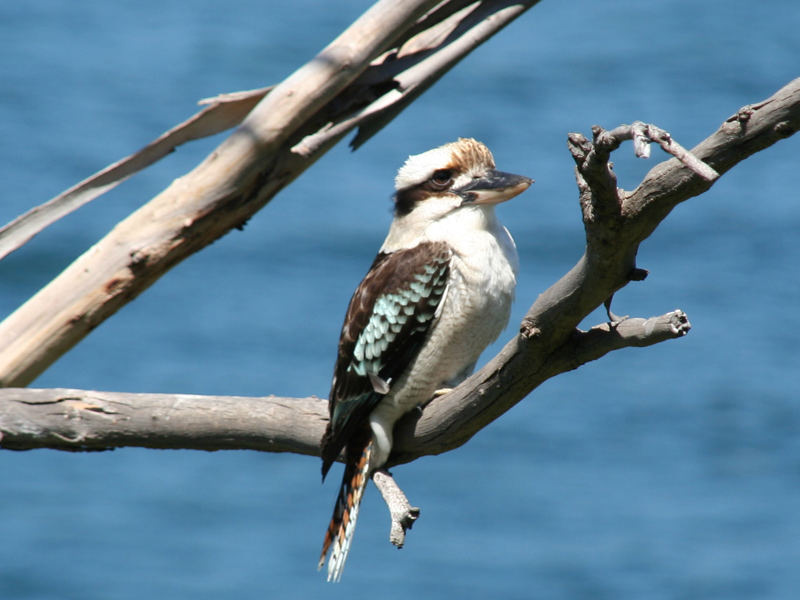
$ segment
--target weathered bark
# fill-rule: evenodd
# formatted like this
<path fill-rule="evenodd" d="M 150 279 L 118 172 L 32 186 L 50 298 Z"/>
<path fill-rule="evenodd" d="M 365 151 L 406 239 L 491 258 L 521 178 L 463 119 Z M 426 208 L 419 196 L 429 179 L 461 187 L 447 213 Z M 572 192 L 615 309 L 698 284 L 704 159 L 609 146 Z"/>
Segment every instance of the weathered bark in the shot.
<path fill-rule="evenodd" d="M 313 456 L 319 456 L 319 442 L 328 419 L 327 400 L 317 398 L 253 397 L 128 393 L 53 388 L 48 389 L 0 388 L 0 448 L 18 450 L 45 448 L 75 451 L 105 450 L 120 447 L 205 450 L 246 449 L 274 452 L 291 452 Z M 577 334 L 574 354 L 559 361 L 563 371 L 575 368 L 591 357 L 597 357 L 612 349 L 632 345 L 647 345 L 685 333 L 689 326 L 681 312 L 650 320 L 628 319 L 612 329 L 606 323 L 582 334 Z M 435 437 L 437 444 L 420 452 L 420 439 L 411 438 L 398 444 L 398 449 L 411 456 L 442 452 L 457 444 L 459 438 L 441 433 Z M 426 422 L 436 413 L 426 411 L 420 429 L 438 429 L 437 423 Z"/>
<path fill-rule="evenodd" d="M 440 453 L 459 446 L 549 378 L 623 347 L 650 345 L 685 335 L 691 327 L 685 314 L 679 310 L 648 319 L 614 317 L 609 308 L 614 292 L 630 282 L 647 276 L 634 262 L 640 245 L 677 204 L 708 189 L 718 176 L 749 156 L 800 129 L 800 79 L 796 79 L 760 104 L 742 108 L 689 154 L 673 142 L 665 131 L 639 123 L 607 131 L 595 126 L 593 143 L 578 133 L 569 135 L 569 146 L 576 163 L 576 174 L 587 237 L 586 253 L 570 271 L 537 299 L 524 318 L 519 332 L 493 360 L 451 392 L 430 402 L 423 410 L 408 415 L 398 424 L 390 464 L 406 463 L 422 455 Z M 67 450 L 89 450 L 128 446 L 207 449 L 245 448 L 316 455 L 327 418 L 327 402 L 317 399 L 204 397 L 183 395 L 127 394 L 73 390 L 0 389 L 0 447 L 11 449 L 46 447 Z M 632 193 L 620 190 L 607 160 L 625 139 L 634 139 L 638 155 L 650 139 L 679 157 L 658 164 Z M 401 547 L 407 531 L 419 515 L 386 470 L 372 474 L 389 507 L 392 519 L 390 540 Z M 611 321 L 584 332 L 576 328 L 582 319 L 605 301 Z"/>
<path fill-rule="evenodd" d="M 19 450 L 46 448 L 75 451 L 105 450 L 120 447 L 205 450 L 246 449 L 274 452 L 291 452 L 319 457 L 319 443 L 328 419 L 327 401 L 319 398 L 250 397 L 123 393 L 54 388 L 50 389 L 0 388 L 0 448 Z M 587 332 L 577 333 L 570 354 L 565 354 L 559 362 L 561 371 L 566 371 L 617 348 L 648 345 L 685 334 L 689 326 L 682 313 L 678 312 L 651 319 L 628 319 L 613 327 L 603 324 Z M 460 444 L 461 435 L 439 431 L 433 437 L 434 445 L 421 446 L 424 440 L 414 434 L 396 444 L 398 451 L 415 458 L 424 454 L 437 454 Z M 426 410 L 419 424 L 420 432 L 437 431 L 440 426 L 433 410 Z"/>
<path fill-rule="evenodd" d="M 392 462 L 406 462 L 420 455 L 460 445 L 535 389 L 543 381 L 565 370 L 566 363 L 574 368 L 621 346 L 646 345 L 685 334 L 689 323 L 679 310 L 652 321 L 643 321 L 631 332 L 624 321 L 582 332 L 576 329 L 581 320 L 630 281 L 643 278 L 647 273 L 636 268 L 635 258 L 640 245 L 676 205 L 707 190 L 713 184 L 674 158 L 656 165 L 632 193 L 619 189 L 607 158 L 621 140 L 595 127 L 599 144 L 590 142 L 580 134 L 569 134 L 569 146 L 576 163 L 576 172 L 587 237 L 586 253 L 563 278 L 539 296 L 523 320 L 519 335 L 513 338 L 495 358 L 452 392 L 430 403 L 416 424 L 411 415 L 398 425 L 396 436 L 397 451 L 392 455 Z M 764 101 L 740 109 L 694 149 L 692 154 L 721 174 L 753 154 L 800 130 L 800 81 L 798 77 Z M 404 451 L 413 435 L 414 452 Z"/>
<path fill-rule="evenodd" d="M 411 528 L 420 515 L 420 508 L 411 506 L 402 489 L 398 486 L 389 472 L 384 469 L 379 469 L 372 475 L 372 479 L 382 496 L 389 509 L 391 518 L 390 535 L 390 542 L 398 548 L 402 548 L 405 542 L 406 531 Z"/>
<path fill-rule="evenodd" d="M 580 262 L 536 300 L 521 323 L 520 332 L 486 366 L 449 393 L 430 402 L 420 414 L 410 414 L 399 424 L 390 464 L 406 463 L 420 456 L 445 452 L 462 444 L 547 379 L 623 347 L 644 346 L 685 335 L 690 327 L 686 315 L 678 310 L 650 319 L 629 318 L 602 324 L 586 332 L 576 329 L 582 319 L 630 281 L 640 279 L 646 274 L 634 263 L 638 247 L 677 204 L 701 193 L 713 184 L 675 158 L 656 165 L 632 193 L 618 189 L 608 162 L 610 154 L 630 134 L 630 128 L 624 127 L 607 132 L 595 127 L 594 143 L 578 134 L 569 135 L 569 146 L 576 162 L 576 173 L 587 234 L 587 250 Z M 78 450 L 97 449 L 128 445 L 166 448 L 254 448 L 316 455 L 327 415 L 323 399 L 239 398 L 125 394 L 55 390 L 0 389 L 0 446 L 17 449 L 44 447 Z M 765 101 L 743 108 L 723 123 L 719 129 L 691 151 L 692 155 L 722 174 L 738 162 L 800 129 L 800 79 L 796 79 Z"/>
<path fill-rule="evenodd" d="M 317 398 L 244 397 L 122 393 L 64 389 L 0 388 L 0 448 L 20 450 L 44 447 L 75 451 L 103 450 L 130 446 L 165 449 L 192 449 L 201 450 L 246 449 L 319 455 L 319 442 L 327 420 L 327 403 Z"/>

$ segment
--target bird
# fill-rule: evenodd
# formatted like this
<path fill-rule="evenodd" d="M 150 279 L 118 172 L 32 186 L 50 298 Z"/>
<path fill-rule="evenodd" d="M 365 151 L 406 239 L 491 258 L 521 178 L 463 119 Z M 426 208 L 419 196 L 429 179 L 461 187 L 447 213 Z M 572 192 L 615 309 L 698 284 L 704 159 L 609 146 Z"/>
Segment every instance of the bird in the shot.
<path fill-rule="evenodd" d="M 387 237 L 349 303 L 341 331 L 328 405 L 330 417 L 321 441 L 322 480 L 344 450 L 344 473 L 318 564 L 321 570 L 329 551 L 327 581 L 339 581 L 351 544 L 361 499 L 372 473 L 387 463 L 392 447 L 394 425 L 404 414 L 430 401 L 437 393 L 456 386 L 472 372 L 483 349 L 497 338 L 508 322 L 518 271 L 518 258 L 513 238 L 495 215 L 494 206 L 527 190 L 533 179 L 496 170 L 493 154 L 483 143 L 469 137 L 409 157 L 396 174 L 393 201 L 393 217 Z"/>

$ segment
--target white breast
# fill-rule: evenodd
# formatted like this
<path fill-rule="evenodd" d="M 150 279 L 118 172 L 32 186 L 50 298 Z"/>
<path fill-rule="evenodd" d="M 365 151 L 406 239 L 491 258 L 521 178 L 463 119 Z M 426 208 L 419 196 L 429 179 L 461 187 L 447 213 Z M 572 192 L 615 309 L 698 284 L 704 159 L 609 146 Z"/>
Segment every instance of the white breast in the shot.
<path fill-rule="evenodd" d="M 417 361 L 431 365 L 429 378 L 420 372 L 420 380 L 435 379 L 435 387 L 456 385 L 471 372 L 477 359 L 486 346 L 497 338 L 508 322 L 515 289 L 518 259 L 514 243 L 509 233 L 496 219 L 492 207 L 476 207 L 457 211 L 450 218 L 441 220 L 429 235 L 438 237 L 449 244 L 454 252 L 447 291 L 439 318 Z"/>
<path fill-rule="evenodd" d="M 437 319 L 424 346 L 405 374 L 391 385 L 391 391 L 373 412 L 370 420 L 378 451 L 372 464 L 378 465 L 385 461 L 391 448 L 391 432 L 395 423 L 404 413 L 429 400 L 437 389 L 455 386 L 471 373 L 482 351 L 497 338 L 507 324 L 514 295 L 518 262 L 515 245 L 509 233 L 496 219 L 492 206 L 477 206 L 459 210 L 431 225 L 426 232 L 427 240 L 448 242 L 453 251 L 448 287 Z"/>

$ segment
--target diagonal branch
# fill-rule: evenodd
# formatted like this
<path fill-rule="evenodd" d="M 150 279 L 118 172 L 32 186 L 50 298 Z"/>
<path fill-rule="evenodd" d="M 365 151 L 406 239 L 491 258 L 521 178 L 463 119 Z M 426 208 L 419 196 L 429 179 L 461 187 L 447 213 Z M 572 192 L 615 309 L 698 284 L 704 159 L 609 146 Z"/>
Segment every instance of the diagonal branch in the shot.
<path fill-rule="evenodd" d="M 109 191 L 136 173 L 162 159 L 184 143 L 220 133 L 238 125 L 271 88 L 223 95 L 201 101 L 206 107 L 185 121 L 172 128 L 135 153 L 116 162 L 78 183 L 49 201 L 24 213 L 0 229 L 0 260 L 26 243 L 44 229 L 58 220 Z"/>
<path fill-rule="evenodd" d="M 576 336 L 577 326 L 584 318 L 630 280 L 642 278 L 635 262 L 638 247 L 677 204 L 703 192 L 712 184 L 673 158 L 654 167 L 632 193 L 619 190 L 608 166 L 608 156 L 598 156 L 593 144 L 581 136 L 570 134 L 570 146 L 576 154 L 577 176 L 587 235 L 587 252 L 566 275 L 539 296 L 523 319 L 520 331 L 489 363 L 450 393 L 429 403 L 421 418 L 410 414 L 399 425 L 396 434 L 398 449 L 391 457 L 395 463 L 407 462 L 419 455 L 444 452 L 464 443 L 490 422 L 504 413 L 547 379 L 568 369 L 569 359 L 576 356 L 575 340 L 585 340 L 579 346 L 586 353 L 581 360 L 592 360 L 601 356 L 617 342 L 632 345 L 637 336 L 617 338 L 613 345 L 608 335 L 602 346 L 591 346 L 589 336 Z M 739 162 L 800 129 L 800 81 L 798 77 L 766 100 L 740 110 L 693 150 L 692 154 L 722 174 Z M 687 332 L 688 322 L 681 324 L 686 315 L 675 311 L 676 324 L 665 329 L 665 338 L 680 337 Z M 576 359 L 572 369 L 581 361 Z"/>
<path fill-rule="evenodd" d="M 679 310 L 648 319 L 633 318 L 580 331 L 577 324 L 629 279 L 639 243 L 658 225 L 672 207 L 707 188 L 709 183 L 674 158 L 655 166 L 632 193 L 613 189 L 612 204 L 620 198 L 619 211 L 609 219 L 618 230 L 611 246 L 587 244 L 587 252 L 567 274 L 537 298 L 523 320 L 519 332 L 487 365 L 451 392 L 430 402 L 420 414 L 409 414 L 397 427 L 392 464 L 408 462 L 422 455 L 438 454 L 458 447 L 549 378 L 622 347 L 647 345 L 684 336 L 690 330 L 687 316 Z M 316 455 L 327 418 L 327 403 L 322 399 L 237 398 L 51 390 L 0 389 L 0 447 L 15 449 L 43 447 L 78 450 L 131 446 L 210 449 L 245 448 Z M 749 156 L 800 129 L 800 79 L 795 80 L 765 101 L 741 110 L 691 152 L 722 174 Z M 593 180 L 583 161 L 577 168 L 580 180 Z M 599 201 L 600 194 L 587 183 L 582 195 Z M 589 141 L 577 144 L 589 153 L 594 149 Z M 598 173 L 606 173 L 600 160 Z"/>
<path fill-rule="evenodd" d="M 576 329 L 581 320 L 629 280 L 639 243 L 658 225 L 672 207 L 707 188 L 709 183 L 674 158 L 654 167 L 634 192 L 613 191 L 612 204 L 620 198 L 619 212 L 609 218 L 618 230 L 611 246 L 587 244 L 587 251 L 571 271 L 538 297 L 523 320 L 519 332 L 487 365 L 451 392 L 430 402 L 421 413 L 407 415 L 398 426 L 391 464 L 409 462 L 422 455 L 438 454 L 458 447 L 549 378 L 622 347 L 647 345 L 684 336 L 689 330 L 688 318 L 681 310 L 648 319 L 632 318 L 582 331 Z M 11 449 L 50 448 L 81 450 L 129 446 L 208 449 L 244 448 L 315 455 L 327 418 L 327 403 L 322 399 L 237 398 L 51 390 L 0 389 L 0 446 Z M 741 110 L 691 152 L 722 174 L 752 154 L 800 129 L 800 79 L 795 80 L 765 101 Z M 579 180 L 593 180 L 582 160 L 578 166 Z M 586 182 L 587 202 L 600 197 Z M 579 141 L 579 146 L 591 153 L 592 143 Z M 601 159 L 598 172 L 605 173 Z"/>
<path fill-rule="evenodd" d="M 460 0 L 449 12 L 438 0 L 379 1 L 315 58 L 267 93 L 233 133 L 205 161 L 122 222 L 56 278 L 0 324 L 0 386 L 25 386 L 94 328 L 142 292 L 178 262 L 242 224 L 353 128 L 380 114 L 380 120 L 371 122 L 370 135 L 396 115 L 414 95 L 435 81 L 466 54 L 536 2 L 531 0 L 517 4 L 496 0 L 482 2 L 465 17 Z M 414 55 L 386 70 L 387 57 L 400 52 L 411 36 L 424 46 Z M 114 183 L 106 181 L 103 185 L 89 189 L 84 201 Z M 449 29 L 449 37 L 428 36 L 428 30 Z M 360 79 L 373 65 L 368 78 Z"/>

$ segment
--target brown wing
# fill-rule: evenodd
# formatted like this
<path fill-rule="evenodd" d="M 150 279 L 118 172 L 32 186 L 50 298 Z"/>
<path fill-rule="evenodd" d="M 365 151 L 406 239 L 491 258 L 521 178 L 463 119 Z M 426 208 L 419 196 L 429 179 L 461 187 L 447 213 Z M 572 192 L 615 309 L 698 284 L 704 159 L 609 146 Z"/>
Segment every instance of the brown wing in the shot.
<path fill-rule="evenodd" d="M 350 301 L 341 334 L 329 403 L 330 420 L 322 441 L 323 477 L 356 430 L 364 427 L 370 413 L 417 354 L 433 323 L 447 284 L 452 253 L 448 245 L 442 242 L 424 242 L 412 248 L 378 255 Z"/>

